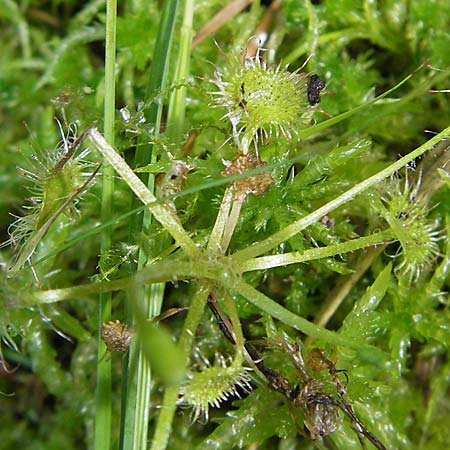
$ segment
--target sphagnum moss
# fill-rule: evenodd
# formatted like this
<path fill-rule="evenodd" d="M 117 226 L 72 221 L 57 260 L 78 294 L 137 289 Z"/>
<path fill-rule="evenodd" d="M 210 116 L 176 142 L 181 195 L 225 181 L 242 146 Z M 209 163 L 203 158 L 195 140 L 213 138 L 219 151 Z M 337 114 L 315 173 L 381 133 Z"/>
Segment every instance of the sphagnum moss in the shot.
<path fill-rule="evenodd" d="M 213 252 L 204 251 L 221 189 L 198 189 L 194 196 L 175 199 L 170 212 L 153 197 L 143 195 L 146 205 L 162 217 L 163 227 L 154 222 L 148 235 L 139 236 L 139 246 L 158 262 L 127 279 L 128 259 L 107 273 L 111 281 L 83 285 L 96 270 L 99 245 L 84 232 L 99 226 L 96 189 L 77 204 L 80 214 L 70 229 L 78 244 L 61 253 L 65 235 L 53 229 L 45 239 L 39 239 L 36 258 L 29 259 L 34 270 L 21 270 L 2 287 L 6 313 L 2 315 L 2 331 L 13 349 L 33 339 L 24 358 L 43 382 L 65 387 L 54 411 L 46 409 L 47 401 L 23 407 L 15 400 L 1 410 L 7 412 L 0 441 L 10 448 L 25 446 L 86 448 L 91 422 L 85 413 L 92 410 L 93 348 L 88 338 L 97 332 L 92 322 L 96 306 L 89 296 L 102 290 L 137 289 L 149 281 L 174 281 L 179 290 L 166 289 L 175 304 L 190 304 L 200 328 L 186 326 L 180 338 L 188 355 L 198 344 L 212 361 L 215 352 L 228 354 L 216 332 L 208 333 L 208 318 L 201 315 L 201 306 L 181 281 L 184 277 L 197 280 L 204 299 L 210 289 L 220 286 L 236 303 L 251 337 L 261 338 L 270 332 L 271 324 L 265 315 L 256 322 L 247 319 L 262 310 L 279 319 L 276 325 L 292 334 L 294 328 L 316 337 L 318 347 L 326 347 L 326 356 L 336 351 L 336 370 L 347 369 L 349 395 L 362 422 L 390 448 L 430 450 L 447 447 L 448 400 L 447 365 L 449 339 L 444 294 L 448 287 L 449 248 L 436 231 L 443 227 L 449 191 L 439 190 L 440 200 L 422 200 L 418 182 L 411 188 L 386 182 L 391 174 L 449 137 L 448 130 L 388 168 L 389 174 L 381 168 L 423 141 L 423 129 L 440 130 L 448 127 L 448 37 L 444 30 L 450 14 L 445 1 L 438 0 L 432 9 L 425 0 L 393 8 L 388 4 L 358 4 L 349 15 L 347 1 L 303 3 L 285 0 L 269 33 L 270 51 L 224 65 L 214 43 L 206 41 L 192 53 L 192 75 L 213 79 L 208 60 L 217 65 L 215 105 L 220 107 L 232 132 L 227 133 L 188 79 L 177 80 L 171 89 L 186 88 L 186 117 L 180 120 L 198 133 L 187 162 L 195 167 L 184 180 L 189 187 L 223 171 L 222 161 L 243 157 L 271 167 L 281 155 L 299 155 L 294 165 L 276 167 L 261 188 L 262 196 L 246 195 L 234 216 L 226 213 L 237 199 L 222 203 L 224 222 L 215 228 L 223 231 Z M 102 96 L 102 70 L 95 40 L 102 39 L 100 2 L 70 2 L 58 16 L 35 1 L 33 9 L 7 1 L 1 81 L 5 117 L 1 148 L 23 146 L 19 122 L 26 117 L 49 149 L 54 138 L 40 104 L 48 104 L 48 90 L 34 89 L 39 76 L 47 88 L 59 90 L 68 85 L 84 86 L 79 92 L 94 92 L 64 106 L 68 118 L 86 128 L 101 117 L 95 109 Z M 154 448 L 175 448 L 202 441 L 217 449 L 257 444 L 270 449 L 272 435 L 290 439 L 285 445 L 359 450 L 360 444 L 347 419 L 322 442 L 304 443 L 294 428 L 283 398 L 257 384 L 244 400 L 224 403 L 213 414 L 210 406 L 234 389 L 232 372 L 220 389 L 192 402 L 197 413 L 208 411 L 222 422 L 217 426 L 199 427 L 170 412 Z M 131 9 L 125 4 L 119 26 L 120 58 L 109 75 L 116 75 L 118 100 L 132 110 L 145 92 L 148 66 L 154 75 L 158 62 L 148 60 L 159 17 L 156 2 L 142 6 L 136 1 Z M 333 270 L 352 269 L 349 237 L 363 246 L 377 236 L 397 240 L 400 261 L 395 272 L 386 271 L 390 253 L 380 255 L 356 284 L 330 324 L 338 330 L 353 303 L 376 304 L 364 318 L 365 330 L 347 330 L 352 342 L 337 332 L 316 327 L 303 317 L 314 318 L 323 299 L 341 279 Z M 265 8 L 256 3 L 226 23 L 216 36 L 221 46 L 248 39 Z M 294 69 L 311 52 L 319 75 L 336 94 L 325 98 L 323 108 L 336 116 L 329 122 L 308 128 L 311 113 L 324 87 L 312 72 L 298 73 L 275 63 L 285 57 Z M 441 72 L 423 71 L 409 77 L 400 94 L 393 92 L 370 109 L 365 106 L 346 123 L 337 115 L 372 98 L 376 89 L 414 72 L 418 62 L 427 60 Z M 5 151 L 2 189 L 10 203 L 21 204 L 13 153 Z M 324 254 L 332 241 L 337 265 L 313 260 L 284 267 L 283 262 L 304 252 Z M 334 148 L 344 148 L 352 139 L 373 141 L 353 158 L 343 150 L 337 165 L 326 162 Z M 306 183 L 296 182 L 300 195 L 290 186 L 304 167 L 315 167 L 319 164 L 333 168 Z M 265 365 L 281 372 L 287 369 L 283 353 L 261 346 Z M 61 198 L 61 186 L 73 190 L 81 178 L 67 167 L 63 182 L 49 182 L 56 198 Z M 206 21 L 221 7 L 210 1 L 196 4 L 195 24 Z M 242 278 L 238 271 L 243 262 L 250 268 L 255 255 L 278 258 L 269 268 L 260 259 L 258 269 Z M 358 197 L 349 187 L 357 185 L 359 194 L 380 183 L 387 186 L 378 192 L 379 205 Z M 134 136 L 118 121 L 117 143 L 121 150 L 132 148 Z M 330 227 L 310 234 L 308 227 L 317 225 L 323 205 L 334 219 Z M 50 327 L 76 339 L 68 353 L 60 340 L 54 343 Z M 196 374 L 199 378 L 222 374 L 234 366 L 227 363 Z M 175 411 L 179 390 L 175 389 L 169 409 L 155 397 L 157 412 Z M 113 194 L 120 210 L 128 208 L 120 181 Z M 241 180 L 246 194 L 258 192 L 257 179 Z M 17 396 L 31 401 L 37 397 L 22 395 L 20 385 L 1 387 L 2 392 L 16 391 Z M 140 122 L 134 131 L 145 137 L 155 124 Z M 122 240 L 130 224 L 117 221 L 113 226 Z M 264 208 L 264 226 L 255 227 L 253 213 Z M 57 51 L 48 51 L 42 43 L 48 33 Z M 114 318 L 121 318 L 120 293 L 114 306 Z M 33 392 L 53 392 L 51 384 L 37 389 L 34 376 Z M 10 266 L 11 256 L 2 250 L 2 265 Z M 39 413 L 39 434 L 29 418 Z M 175 320 L 168 325 L 178 337 L 180 327 Z M 35 267 L 37 257 L 53 253 L 57 252 Z M 293 384 L 297 378 L 289 370 L 283 376 Z M 55 302 L 75 298 L 66 309 Z M 9 430 L 22 429 L 19 443 Z M 125 170 L 118 177 L 132 185 Z M 182 249 L 168 239 L 170 230 Z M 22 382 L 31 375 L 21 367 Z M 161 149 L 162 156 L 171 159 L 170 150 Z M 14 375 L 2 378 L 2 384 L 16 379 Z M 4 354 L 12 361 L 15 354 L 7 349 Z M 237 248 L 236 257 L 223 255 Z M 55 206 L 52 196 L 43 203 Z M 192 360 L 186 368 L 195 373 Z M 284 308 L 294 308 L 301 318 Z M 72 371 L 74 383 L 66 383 Z M 184 27 L 184 37 L 193 30 Z"/>

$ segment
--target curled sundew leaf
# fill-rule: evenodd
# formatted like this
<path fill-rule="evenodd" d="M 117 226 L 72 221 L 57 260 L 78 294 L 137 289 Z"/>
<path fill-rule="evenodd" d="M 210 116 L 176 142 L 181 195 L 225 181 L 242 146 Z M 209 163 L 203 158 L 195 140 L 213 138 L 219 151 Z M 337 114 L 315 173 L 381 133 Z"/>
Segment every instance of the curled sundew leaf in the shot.
<path fill-rule="evenodd" d="M 235 141 L 244 154 L 247 154 L 252 143 L 256 145 L 267 140 L 274 134 L 277 138 L 281 135 L 290 140 L 298 135 L 298 127 L 304 120 L 304 114 L 311 110 L 311 106 L 320 101 L 320 91 L 318 83 L 311 85 L 309 75 L 305 73 L 292 72 L 280 67 L 271 67 L 261 60 L 259 51 L 255 57 L 245 59 L 244 63 L 240 63 L 235 56 L 224 70 L 217 69 L 214 82 L 219 90 L 211 93 L 215 98 L 214 106 L 226 108 L 228 112 L 224 117 L 230 120 Z M 308 97 L 313 98 L 312 104 Z"/>
<path fill-rule="evenodd" d="M 240 397 L 239 390 L 247 391 L 251 391 L 250 378 L 246 369 L 240 365 L 234 364 L 228 365 L 224 357 L 220 355 L 216 355 L 215 365 L 205 367 L 202 371 L 189 373 L 187 382 L 182 386 L 181 393 L 180 403 L 189 406 L 193 408 L 192 412 L 193 422 L 204 416 L 208 421 L 209 411 L 210 407 L 219 407 L 220 403 L 233 396 Z"/>
<path fill-rule="evenodd" d="M 429 282 L 426 290 L 426 294 L 431 298 L 435 299 L 435 300 L 445 296 L 445 291 L 444 293 L 443 288 L 448 278 L 448 273 L 450 269 L 450 217 L 447 215 L 445 222 L 447 231 L 446 236 L 446 250 L 443 259 L 434 272 L 433 276 Z"/>
<path fill-rule="evenodd" d="M 86 131 L 77 138 L 76 127 L 70 127 L 66 135 L 62 134 L 62 144 L 57 146 L 54 153 L 46 153 L 42 161 L 34 156 L 35 163 L 32 170 L 22 170 L 23 174 L 32 182 L 31 193 L 32 191 L 31 206 L 25 207 L 30 211 L 27 215 L 18 218 L 9 228 L 10 239 L 4 244 L 11 244 L 19 247 L 20 249 L 15 262 L 8 275 L 15 275 L 30 258 L 38 244 L 61 213 L 65 211 L 75 211 L 76 199 L 87 186 L 95 177 L 99 167 L 86 177 L 85 171 L 90 164 L 85 162 L 83 153 L 76 157 L 73 156 L 83 142 L 86 136 Z"/>
<path fill-rule="evenodd" d="M 442 234 L 438 227 L 440 223 L 428 218 L 429 210 L 427 203 L 427 199 L 421 196 L 419 191 L 420 181 L 411 187 L 407 176 L 404 182 L 394 177 L 386 187 L 382 198 L 383 204 L 376 203 L 380 212 L 388 223 L 401 245 L 401 250 L 397 256 L 401 256 L 401 262 L 396 268 L 396 272 L 412 281 L 417 281 L 422 274 L 429 270 L 439 253 L 438 243 Z"/>

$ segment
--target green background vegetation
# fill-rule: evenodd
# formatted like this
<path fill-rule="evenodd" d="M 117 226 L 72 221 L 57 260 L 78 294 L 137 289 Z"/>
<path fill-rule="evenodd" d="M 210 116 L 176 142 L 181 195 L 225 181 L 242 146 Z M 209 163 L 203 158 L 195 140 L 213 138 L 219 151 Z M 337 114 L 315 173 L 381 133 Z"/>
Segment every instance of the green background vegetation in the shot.
<path fill-rule="evenodd" d="M 286 399 L 266 387 L 264 380 L 254 376 L 254 390 L 240 401 L 234 398 L 209 411 L 209 421 L 191 422 L 188 405 L 156 425 L 162 401 L 174 408 L 179 389 L 176 384 L 163 401 L 163 386 L 177 381 L 185 366 L 169 335 L 177 339 L 197 313 L 199 324 L 195 341 L 181 343 L 185 355 L 201 354 L 212 362 L 217 352 L 232 359 L 236 351 L 227 343 L 202 303 L 210 285 L 176 280 L 192 259 L 177 249 L 167 229 L 145 214 L 123 179 L 104 162 L 101 173 L 72 207 L 66 208 L 37 241 L 30 263 L 11 277 L 8 271 L 16 257 L 10 245 L 1 249 L 0 326 L 4 364 L 0 376 L 0 448 L 54 449 L 157 448 L 167 448 L 361 449 L 348 419 L 326 440 L 314 442 L 298 435 L 289 415 Z M 15 218 L 29 215 L 30 196 L 42 196 L 35 178 L 27 180 L 18 166 L 47 180 L 61 138 L 56 119 L 76 125 L 79 133 L 95 125 L 131 166 L 145 166 L 142 176 L 152 188 L 153 174 L 168 172 L 172 158 L 185 160 L 191 168 L 175 203 L 181 223 L 198 246 L 205 246 L 226 188 L 222 178 L 223 159 L 231 160 L 236 152 L 224 108 L 212 108 L 215 72 L 240 55 L 270 6 L 265 2 L 253 2 L 192 50 L 189 39 L 229 2 L 210 0 L 193 2 L 130 0 L 119 2 L 116 29 L 117 60 L 105 59 L 105 0 L 0 0 L 0 149 L 0 227 L 2 243 L 9 239 L 8 228 Z M 349 395 L 360 419 L 390 449 L 434 450 L 449 447 L 448 425 L 450 421 L 449 374 L 450 317 L 448 300 L 450 248 L 446 223 L 450 208 L 447 134 L 427 146 L 427 152 L 393 180 L 389 177 L 329 213 L 334 223 L 330 228 L 318 221 L 266 251 L 265 256 L 337 245 L 327 257 L 312 255 L 308 262 L 250 271 L 242 275 L 243 284 L 220 276 L 234 269 L 211 250 L 208 264 L 199 257 L 198 266 L 188 267 L 197 281 L 207 277 L 229 293 L 249 338 L 260 341 L 272 332 L 303 339 L 306 353 L 314 347 L 324 348 L 339 369 L 347 369 Z M 295 71 L 312 54 L 303 72 L 317 73 L 328 83 L 319 108 L 299 124 L 300 142 L 273 138 L 259 148 L 261 158 L 271 166 L 274 182 L 264 196 L 249 196 L 244 202 L 229 249 L 231 255 L 284 229 L 426 143 L 450 125 L 450 11 L 447 0 L 371 1 L 354 0 L 318 1 L 285 0 L 273 18 L 266 63 Z M 134 342 L 128 356 L 107 353 L 98 336 L 100 323 L 111 318 L 126 321 L 133 317 L 142 331 L 144 350 L 158 376 L 148 379 L 147 362 Z M 69 167 L 58 185 L 44 186 L 58 206 L 62 193 L 73 194 L 78 175 L 84 182 L 102 159 L 91 142 L 84 144 L 89 151 L 73 172 Z M 270 340 L 262 348 L 268 365 L 283 372 L 294 385 L 298 376 L 286 355 L 270 347 Z M 191 306 L 190 315 L 180 313 L 156 329 L 143 320 L 171 307 Z M 160 263 L 161 279 L 150 278 L 151 285 L 127 278 L 153 260 Z M 335 123 L 319 124 L 368 102 L 412 74 L 405 83 L 384 98 Z M 386 232 L 376 246 L 350 253 L 350 239 Z M 48 289 L 67 288 L 67 300 L 50 303 Z M 105 293 L 94 287 L 90 294 L 77 289 L 81 284 L 104 282 Z M 262 306 L 267 296 L 286 308 L 277 315 L 272 303 Z M 191 358 L 187 367 L 194 373 L 201 365 L 199 356 Z M 140 373 L 132 376 L 128 362 L 139 361 Z M 289 321 L 286 310 L 309 321 Z M 128 280 L 114 293 L 109 282 Z M 327 329 L 310 327 L 310 322 L 322 324 L 328 314 Z M 188 136 L 195 137 L 193 146 L 186 151 Z M 25 221 L 25 230 L 36 227 Z M 188 18 L 193 11 L 192 31 Z M 422 230 L 429 239 L 420 240 Z"/>

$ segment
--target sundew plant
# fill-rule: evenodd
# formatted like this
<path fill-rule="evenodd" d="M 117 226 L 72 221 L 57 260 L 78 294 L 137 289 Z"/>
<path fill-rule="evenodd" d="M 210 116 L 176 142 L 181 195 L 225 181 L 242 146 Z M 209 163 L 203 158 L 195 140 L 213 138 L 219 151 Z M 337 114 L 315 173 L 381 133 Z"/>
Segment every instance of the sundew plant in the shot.
<path fill-rule="evenodd" d="M 450 396 L 449 233 L 450 193 L 450 10 L 446 0 L 367 1 L 363 0 L 184 1 L 172 0 L 0 0 L 1 40 L 0 69 L 1 164 L 0 333 L 0 448 L 121 450 L 204 449 L 402 449 L 433 450 L 449 448 Z"/>

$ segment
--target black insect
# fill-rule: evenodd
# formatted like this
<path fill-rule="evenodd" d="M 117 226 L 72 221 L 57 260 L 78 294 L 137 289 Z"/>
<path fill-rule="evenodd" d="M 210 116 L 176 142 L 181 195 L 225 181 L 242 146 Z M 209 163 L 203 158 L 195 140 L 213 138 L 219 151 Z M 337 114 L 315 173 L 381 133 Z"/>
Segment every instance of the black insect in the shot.
<path fill-rule="evenodd" d="M 326 83 L 319 78 L 319 76 L 314 74 L 314 75 L 310 76 L 308 80 L 307 89 L 307 94 L 309 105 L 313 106 L 320 103 L 320 93 L 325 87 Z"/>
<path fill-rule="evenodd" d="M 336 225 L 336 221 L 335 219 L 330 217 L 327 214 L 320 219 L 320 221 L 324 226 L 328 228 L 332 228 Z"/>
<path fill-rule="evenodd" d="M 242 82 L 240 86 L 240 90 L 241 98 L 239 105 L 241 108 L 246 109 L 247 102 L 245 99 L 245 91 L 244 82 Z"/>

